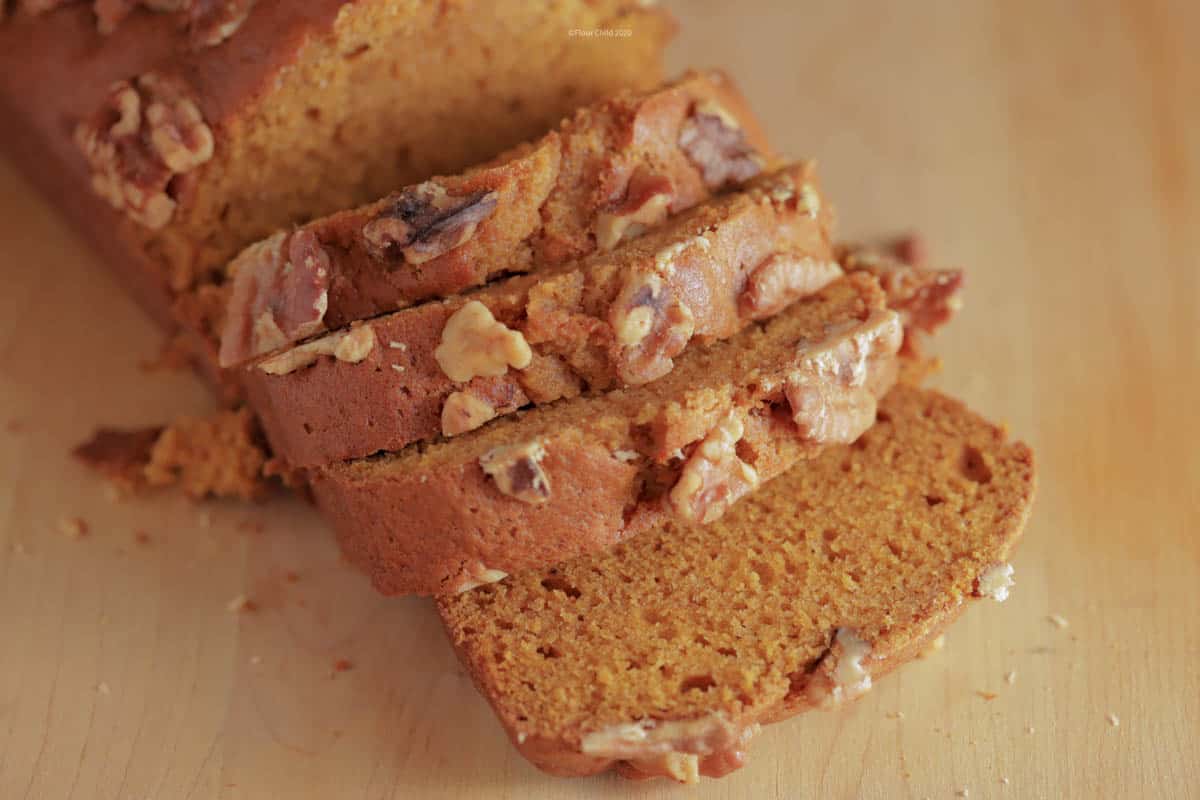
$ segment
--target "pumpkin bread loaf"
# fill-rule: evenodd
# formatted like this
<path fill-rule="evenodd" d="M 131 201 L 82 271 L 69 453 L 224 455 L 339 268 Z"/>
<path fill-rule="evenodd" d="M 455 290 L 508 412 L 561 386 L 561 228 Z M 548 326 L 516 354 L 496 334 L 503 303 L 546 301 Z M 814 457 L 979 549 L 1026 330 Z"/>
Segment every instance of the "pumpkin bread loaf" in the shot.
<path fill-rule="evenodd" d="M 611 248 L 661 221 L 759 173 L 771 158 L 763 134 L 736 89 L 720 73 L 692 74 L 667 87 L 644 94 L 627 92 L 580 110 L 542 138 L 460 175 L 438 177 L 400 190 L 372 204 L 314 221 L 294 231 L 281 231 L 243 251 L 230 266 L 231 284 L 221 326 L 220 364 L 228 368 L 345 324 L 479 285 L 496 276 L 530 272 Z"/>
<path fill-rule="evenodd" d="M 1032 452 L 955 401 L 933 392 L 900 385 L 880 405 L 877 424 L 853 445 L 834 448 L 784 474 L 707 527 L 671 520 L 614 547 L 560 565 L 522 573 L 463 594 L 438 598 L 439 610 L 458 654 L 520 752 L 540 768 L 559 775 L 588 775 L 613 767 L 634 778 L 661 775 L 689 782 L 741 767 L 749 738 L 762 726 L 809 708 L 835 706 L 868 690 L 873 680 L 922 652 L 972 597 L 1006 598 L 1011 581 L 1009 561 L 1035 494 Z"/>
<path fill-rule="evenodd" d="M 731 338 L 684 351 L 669 374 L 652 383 L 595 396 L 581 396 L 500 418 L 477 430 L 430 444 L 416 444 L 393 454 L 315 468 L 308 472 L 315 498 L 336 529 L 343 550 L 384 593 L 453 593 L 521 569 L 553 563 L 610 545 L 668 515 L 709 522 L 758 485 L 829 444 L 852 441 L 874 422 L 876 402 L 895 382 L 902 329 L 873 276 L 858 274 L 844 277 L 765 322 L 753 324 Z"/>
<path fill-rule="evenodd" d="M 661 51 L 674 26 L 667 13 L 625 0 L 566 0 L 552 4 L 522 0 L 305 0 L 138 2 L 23 0 L 0 26 L 0 143 L 40 189 L 73 220 L 161 324 L 193 331 L 183 342 L 215 378 L 216 331 L 208 329 L 225 266 L 242 248 L 285 226 L 363 203 L 431 175 L 453 173 L 544 131 L 577 106 L 628 88 L 646 89 L 661 82 Z M 628 28 L 629 37 L 575 37 L 572 29 Z"/>
<path fill-rule="evenodd" d="M 578 262 L 496 282 L 474 292 L 396 312 L 262 359 L 244 370 L 241 381 L 261 420 L 276 455 L 292 467 L 310 467 L 401 448 L 415 441 L 459 435 L 527 405 L 649 382 L 666 374 L 688 343 L 721 340 L 835 280 L 843 272 L 832 256 L 831 212 L 818 193 L 810 165 L 800 164 L 758 178 L 745 188 L 680 214 L 639 237 Z"/>

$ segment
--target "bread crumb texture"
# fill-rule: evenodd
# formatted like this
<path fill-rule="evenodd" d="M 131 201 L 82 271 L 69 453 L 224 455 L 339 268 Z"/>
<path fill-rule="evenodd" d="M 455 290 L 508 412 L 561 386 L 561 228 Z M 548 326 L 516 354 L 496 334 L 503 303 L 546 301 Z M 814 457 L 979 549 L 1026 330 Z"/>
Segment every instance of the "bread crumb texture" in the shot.
<path fill-rule="evenodd" d="M 821 661 L 838 656 L 837 631 L 853 631 L 871 648 L 859 666 L 877 675 L 920 652 L 977 589 L 978 576 L 1006 558 L 1019 535 L 1035 489 L 1032 453 L 1024 444 L 1005 442 L 1005 432 L 938 393 L 900 386 L 880 406 L 877 425 L 852 445 L 838 447 L 786 473 L 707 527 L 671 522 L 605 551 L 438 600 L 440 611 L 462 658 L 515 741 L 538 740 L 522 750 L 547 770 L 578 774 L 600 770 L 613 762 L 581 764 L 577 755 L 585 734 L 645 719 L 678 720 L 717 716 L 742 726 L 775 721 L 812 704 L 817 673 L 837 674 Z"/>

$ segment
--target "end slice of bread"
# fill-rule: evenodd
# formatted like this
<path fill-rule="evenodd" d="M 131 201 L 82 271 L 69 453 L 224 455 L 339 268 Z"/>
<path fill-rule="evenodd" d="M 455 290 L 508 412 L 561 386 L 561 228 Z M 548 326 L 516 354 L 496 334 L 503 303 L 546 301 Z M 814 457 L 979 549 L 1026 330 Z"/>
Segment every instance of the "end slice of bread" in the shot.
<path fill-rule="evenodd" d="M 1035 493 L 1032 451 L 951 398 L 901 385 L 878 408 L 878 423 L 853 445 L 835 448 L 795 468 L 740 503 L 719 521 L 706 527 L 670 521 L 607 550 L 438 600 L 439 611 L 458 653 L 520 752 L 540 768 L 559 775 L 588 775 L 616 766 L 629 777 L 668 776 L 683 781 L 720 776 L 742 765 L 748 740 L 762 726 L 809 708 L 834 706 L 869 689 L 873 680 L 919 654 L 976 597 L 1006 598 L 1012 571 L 1007 562 L 1020 536 Z"/>

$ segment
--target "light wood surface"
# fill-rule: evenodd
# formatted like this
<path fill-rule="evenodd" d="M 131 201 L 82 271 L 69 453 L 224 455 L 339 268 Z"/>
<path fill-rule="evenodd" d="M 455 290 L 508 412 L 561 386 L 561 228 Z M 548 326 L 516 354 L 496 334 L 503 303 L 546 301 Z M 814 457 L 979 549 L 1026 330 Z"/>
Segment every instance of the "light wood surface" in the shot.
<path fill-rule="evenodd" d="M 66 451 L 99 423 L 135 425 L 209 407 L 204 391 L 187 375 L 146 374 L 138 365 L 157 351 L 157 334 L 79 242 L 6 164 L 0 166 L 0 634 L 0 798 L 572 798 L 576 797 L 869 798 L 1119 798 L 1200 796 L 1200 359 L 1200 57 L 1200 4 L 1193 2 L 802 3 L 707 0 L 675 4 L 685 24 L 671 63 L 727 66 L 740 80 L 784 151 L 818 157 L 847 235 L 917 228 L 928 236 L 936 260 L 969 268 L 968 308 L 938 345 L 948 367 L 938 381 L 1036 446 L 1042 471 L 1038 504 L 1015 565 L 1018 585 L 1008 603 L 978 605 L 949 633 L 946 649 L 885 679 L 866 698 L 837 713 L 812 713 L 773 727 L 756 740 L 747 769 L 692 792 L 660 782 L 633 785 L 608 777 L 569 782 L 540 774 L 516 754 L 456 663 L 428 601 L 379 599 L 339 558 L 323 525 L 299 501 L 196 507 L 172 496 L 110 504 L 101 483 L 70 461 Z M 90 534 L 75 541 L 58 530 L 61 517 L 86 519 Z M 254 613 L 230 613 L 226 604 L 242 594 L 258 604 Z"/>

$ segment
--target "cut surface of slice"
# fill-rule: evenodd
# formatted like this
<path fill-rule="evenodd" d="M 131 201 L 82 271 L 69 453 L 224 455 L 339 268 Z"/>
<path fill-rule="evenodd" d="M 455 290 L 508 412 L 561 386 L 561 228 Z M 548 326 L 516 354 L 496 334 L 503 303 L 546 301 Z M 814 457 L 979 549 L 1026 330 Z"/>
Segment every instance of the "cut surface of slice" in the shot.
<path fill-rule="evenodd" d="M 413 445 L 397 453 L 315 468 L 309 473 L 315 497 L 337 531 L 344 551 L 384 593 L 442 593 L 462 590 L 479 581 L 608 546 L 668 515 L 710 522 L 756 486 L 831 443 L 852 441 L 874 421 L 875 403 L 894 383 L 903 329 L 874 278 L 851 274 L 727 340 L 685 350 L 670 373 L 653 383 L 593 396 L 582 396 L 500 418 L 479 429 L 448 440 Z"/>
<path fill-rule="evenodd" d="M 349 323 L 477 286 L 496 276 L 533 271 L 611 248 L 723 189 L 743 183 L 763 171 L 772 158 L 759 126 L 736 89 L 723 74 L 691 74 L 663 88 L 643 94 L 626 92 L 578 111 L 546 136 L 462 174 L 438 177 L 402 189 L 375 203 L 313 221 L 297 230 L 280 232 L 244 251 L 229 267 L 232 282 L 221 325 L 220 364 L 229 367 Z"/>
<path fill-rule="evenodd" d="M 881 402 L 877 424 L 853 445 L 831 448 L 815 459 L 798 465 L 741 503 L 713 525 L 698 526 L 669 521 L 613 547 L 554 567 L 522 573 L 463 594 L 438 598 L 438 608 L 459 655 L 520 752 L 544 770 L 563 775 L 588 775 L 616 765 L 630 776 L 663 775 L 686 781 L 723 774 L 742 765 L 748 738 L 759 728 L 808 708 L 835 705 L 870 689 L 871 681 L 920 653 L 974 596 L 1003 600 L 1012 581 L 1009 561 L 1035 494 L 1032 451 L 949 397 L 900 385 Z"/>
<path fill-rule="evenodd" d="M 721 340 L 836 280 L 843 272 L 832 256 L 829 204 L 821 202 L 810 164 L 787 167 L 681 214 L 615 250 L 533 274 L 516 276 L 440 302 L 429 302 L 363 323 L 258 361 L 242 371 L 242 384 L 263 425 L 276 456 L 301 469 L 401 448 L 413 442 L 464 433 L 525 406 L 649 382 L 667 373 L 688 344 Z"/>

